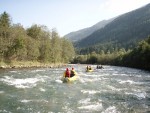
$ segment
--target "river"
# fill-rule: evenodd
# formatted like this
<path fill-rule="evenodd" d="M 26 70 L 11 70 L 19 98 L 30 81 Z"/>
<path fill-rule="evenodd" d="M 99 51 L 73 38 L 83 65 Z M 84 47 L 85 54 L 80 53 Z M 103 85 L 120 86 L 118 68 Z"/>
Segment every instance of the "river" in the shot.
<path fill-rule="evenodd" d="M 78 64 L 79 65 L 70 65 L 69 68 L 74 67 L 79 76 L 78 80 L 71 83 L 63 83 L 60 79 L 62 75 L 66 68 L 67 67 L 59 68 L 54 68 L 22 69 L 0 70 L 0 113 L 150 113 L 150 72 L 145 71 L 136 69 L 122 67 L 110 66 L 104 66 L 104 69 L 96 69 L 92 72 L 85 72 L 86 65 L 82 65 Z M 93 68 L 96 68 L 96 65 L 92 65 Z"/>

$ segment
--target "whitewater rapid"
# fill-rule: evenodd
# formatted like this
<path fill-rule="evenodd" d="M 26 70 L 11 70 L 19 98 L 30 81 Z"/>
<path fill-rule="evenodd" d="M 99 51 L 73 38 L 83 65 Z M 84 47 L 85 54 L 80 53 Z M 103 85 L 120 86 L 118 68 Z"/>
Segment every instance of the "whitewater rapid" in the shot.
<path fill-rule="evenodd" d="M 136 69 L 120 67 L 112 66 L 104 66 L 104 69 L 96 69 L 96 65 L 92 65 L 94 72 L 85 72 L 86 65 L 69 65 L 68 68 L 74 67 L 78 74 L 79 78 L 75 82 L 66 84 L 67 83 L 62 83 L 61 78 L 67 66 L 62 68 L 49 68 L 27 69 L 20 69 L 6 70 L 0 71 L 0 113 L 16 113 L 18 112 L 23 113 L 58 113 L 56 112 L 63 113 L 148 113 L 150 110 L 150 73 L 146 71 Z"/>

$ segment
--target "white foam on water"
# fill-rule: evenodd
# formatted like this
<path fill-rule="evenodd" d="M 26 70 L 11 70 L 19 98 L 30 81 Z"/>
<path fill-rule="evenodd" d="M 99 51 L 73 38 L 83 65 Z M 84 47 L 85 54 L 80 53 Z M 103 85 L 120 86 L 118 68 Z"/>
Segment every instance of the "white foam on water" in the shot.
<path fill-rule="evenodd" d="M 84 75 L 88 77 L 93 77 L 95 75 L 89 74 Z"/>
<path fill-rule="evenodd" d="M 36 102 L 43 102 L 48 103 L 48 101 L 46 100 L 41 99 L 43 100 L 30 100 L 24 99 L 19 101 L 23 103 Z"/>
<path fill-rule="evenodd" d="M 80 76 L 83 76 L 88 75 L 82 72 L 78 72 L 79 77 Z"/>
<path fill-rule="evenodd" d="M 94 82 L 97 81 L 101 81 L 103 79 L 99 78 L 95 78 L 91 80 Z"/>
<path fill-rule="evenodd" d="M 108 80 L 109 78 L 102 77 L 101 79 L 104 80 Z"/>
<path fill-rule="evenodd" d="M 126 84 L 126 83 L 131 84 L 135 84 L 137 83 L 131 80 L 127 80 L 125 81 L 123 80 L 119 80 L 119 83 L 122 84 Z"/>
<path fill-rule="evenodd" d="M 90 110 L 98 111 L 102 110 L 103 106 L 102 107 L 102 103 L 97 103 L 95 104 L 87 105 L 79 107 L 77 108 L 80 109 L 84 109 L 89 110 L 92 111 Z"/>
<path fill-rule="evenodd" d="M 114 73 L 111 75 L 115 76 L 120 75 L 118 73 Z"/>
<path fill-rule="evenodd" d="M 102 77 L 111 76 L 108 74 L 101 74 L 97 75 L 97 77 Z"/>
<path fill-rule="evenodd" d="M 94 78 L 98 78 L 102 76 L 104 75 L 100 75 L 92 74 L 93 75 L 89 74 L 87 76 L 87 74 L 84 76 Z"/>
<path fill-rule="evenodd" d="M 144 93 L 140 93 L 134 94 L 140 99 L 146 98 L 147 95 L 146 92 L 142 92 Z"/>
<path fill-rule="evenodd" d="M 114 73 L 114 71 L 112 75 L 117 76 L 115 75 L 124 76 L 130 76 L 127 74 L 121 73 L 123 74 L 116 72 L 118 73 Z"/>
<path fill-rule="evenodd" d="M 108 85 L 107 87 L 112 90 L 115 91 L 121 91 L 121 89 L 113 87 L 113 86 Z"/>
<path fill-rule="evenodd" d="M 35 73 L 36 72 L 41 72 L 46 70 L 36 69 L 38 70 L 32 70 L 31 72 Z"/>
<path fill-rule="evenodd" d="M 87 81 L 83 78 L 80 77 L 79 80 L 81 83 L 86 83 Z"/>
<path fill-rule="evenodd" d="M 8 111 L 4 109 L 5 110 L 0 110 L 0 113 L 13 113 L 9 111 Z"/>
<path fill-rule="evenodd" d="M 33 101 L 31 100 L 21 100 L 22 103 L 27 103 Z"/>
<path fill-rule="evenodd" d="M 138 92 L 132 93 L 126 92 L 125 94 L 129 95 L 133 95 L 137 97 L 139 100 L 144 99 L 145 99 L 147 95 L 146 92 Z"/>
<path fill-rule="evenodd" d="M 37 76 L 37 78 L 42 82 L 46 82 L 44 81 L 49 79 L 50 80 L 53 78 L 49 76 L 41 75 L 43 76 Z"/>
<path fill-rule="evenodd" d="M 101 113 L 120 113 L 119 110 L 118 112 L 115 106 L 111 106 L 109 107 L 104 111 Z"/>
<path fill-rule="evenodd" d="M 58 83 L 63 83 L 63 81 L 59 79 L 58 79 L 54 81 Z"/>
<path fill-rule="evenodd" d="M 10 85 L 12 85 L 16 87 L 17 88 L 31 88 L 36 86 L 37 85 L 36 82 L 41 81 L 40 79 L 36 78 L 32 78 L 20 79 L 16 79 L 12 77 L 6 76 L 4 77 L 6 78 L 1 78 L 0 81 L 2 81 L 7 84 Z"/>
<path fill-rule="evenodd" d="M 22 107 L 17 107 L 17 110 L 20 110 L 21 108 Z"/>
<path fill-rule="evenodd" d="M 122 73 L 123 74 L 119 74 L 119 76 L 130 76 L 130 75 Z"/>
<path fill-rule="evenodd" d="M 0 91 L 0 94 L 5 93 L 4 91 Z"/>
<path fill-rule="evenodd" d="M 112 73 L 112 76 L 131 76 L 127 74 L 114 73 Z"/>
<path fill-rule="evenodd" d="M 95 77 L 96 78 L 81 78 L 78 80 L 82 83 L 89 82 L 101 81 L 103 79 L 99 78 Z"/>
<path fill-rule="evenodd" d="M 93 94 L 100 93 L 100 91 L 92 90 L 82 90 L 80 91 L 84 94 L 88 94 L 86 93 L 90 94 Z"/>
<path fill-rule="evenodd" d="M 18 73 L 18 71 L 9 71 L 12 73 Z"/>
<path fill-rule="evenodd" d="M 89 78 L 82 78 L 84 79 L 79 79 L 80 81 L 85 82 L 91 82 L 93 81 Z"/>
<path fill-rule="evenodd" d="M 40 88 L 41 93 L 42 92 L 45 92 L 46 90 L 42 88 Z"/>
<path fill-rule="evenodd" d="M 88 98 L 85 98 L 87 99 L 83 99 L 78 102 L 80 104 L 90 104 L 91 103 L 90 100 L 92 99 Z"/>
<path fill-rule="evenodd" d="M 65 110 L 63 113 L 74 113 L 74 109 L 73 111 L 69 106 L 63 106 L 62 109 Z M 57 112 L 60 113 L 62 112 Z"/>
<path fill-rule="evenodd" d="M 33 101 L 39 102 L 43 102 L 48 103 L 48 101 L 43 99 L 39 100 L 35 100 Z"/>
<path fill-rule="evenodd" d="M 106 73 L 99 73 L 95 76 L 100 77 L 103 77 L 110 76 L 110 74 Z M 94 77 L 95 75 L 92 76 Z"/>
<path fill-rule="evenodd" d="M 108 71 L 113 71 L 114 69 L 113 68 L 109 68 L 105 69 L 106 68 L 102 69 Z M 115 71 L 114 70 L 114 72 L 115 72 Z"/>

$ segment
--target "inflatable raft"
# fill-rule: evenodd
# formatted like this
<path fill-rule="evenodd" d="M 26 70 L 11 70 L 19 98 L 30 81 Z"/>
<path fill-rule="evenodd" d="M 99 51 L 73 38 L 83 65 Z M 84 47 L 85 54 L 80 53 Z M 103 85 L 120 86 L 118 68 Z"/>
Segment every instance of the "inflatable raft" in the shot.
<path fill-rule="evenodd" d="M 77 80 L 78 76 L 77 75 L 73 75 L 75 76 L 68 78 L 70 77 L 63 77 L 60 79 L 64 82 L 62 83 L 72 82 L 76 80 Z"/>
<path fill-rule="evenodd" d="M 86 72 L 93 72 L 92 68 L 91 70 L 86 70 Z"/>
<path fill-rule="evenodd" d="M 76 80 L 77 80 L 78 77 L 76 71 L 72 77 L 65 77 L 65 73 L 64 73 L 62 78 L 60 79 L 64 82 L 62 83 L 71 82 L 72 82 Z"/>

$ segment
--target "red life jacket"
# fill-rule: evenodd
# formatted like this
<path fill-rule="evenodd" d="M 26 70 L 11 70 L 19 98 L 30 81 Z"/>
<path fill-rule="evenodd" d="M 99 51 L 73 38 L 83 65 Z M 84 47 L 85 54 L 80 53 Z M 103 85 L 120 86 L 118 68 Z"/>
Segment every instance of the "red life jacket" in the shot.
<path fill-rule="evenodd" d="M 70 71 L 66 71 L 66 77 L 70 77 Z"/>

